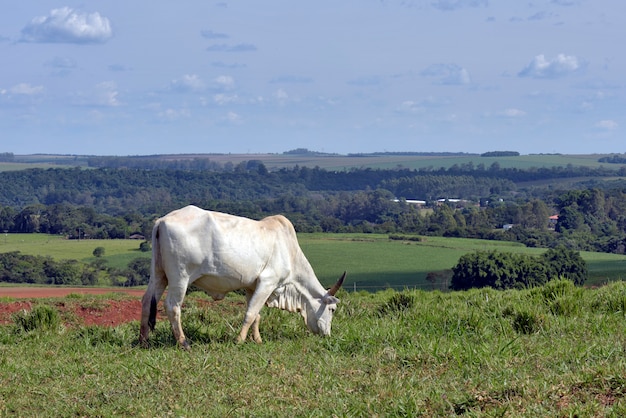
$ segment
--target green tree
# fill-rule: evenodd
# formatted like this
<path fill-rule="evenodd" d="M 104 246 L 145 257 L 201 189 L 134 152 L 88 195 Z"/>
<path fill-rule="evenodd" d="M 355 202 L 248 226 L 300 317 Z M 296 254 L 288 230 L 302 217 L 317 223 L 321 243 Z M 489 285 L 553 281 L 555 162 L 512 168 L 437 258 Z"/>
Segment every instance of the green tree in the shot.
<path fill-rule="evenodd" d="M 547 250 L 541 257 L 542 262 L 549 268 L 550 279 L 563 278 L 571 280 L 577 285 L 583 285 L 587 278 L 588 274 L 588 269 L 585 260 L 581 257 L 579 252 L 561 246 L 556 248 Z"/>

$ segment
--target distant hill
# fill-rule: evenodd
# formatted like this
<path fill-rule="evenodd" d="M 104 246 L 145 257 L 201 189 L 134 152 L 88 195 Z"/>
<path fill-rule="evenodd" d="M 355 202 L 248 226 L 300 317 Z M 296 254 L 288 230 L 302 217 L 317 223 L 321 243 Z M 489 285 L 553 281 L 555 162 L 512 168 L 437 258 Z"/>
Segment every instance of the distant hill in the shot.
<path fill-rule="evenodd" d="M 489 168 L 493 163 L 502 168 L 514 168 L 523 169 L 580 166 L 591 168 L 603 167 L 618 170 L 622 166 L 618 164 L 607 164 L 607 158 L 616 154 L 575 155 L 557 154 L 501 155 L 443 152 L 384 152 L 340 154 L 331 154 L 300 148 L 277 154 L 166 154 L 122 156 L 59 155 L 49 154 L 12 155 L 10 160 L 0 161 L 0 171 L 17 170 L 29 168 L 64 167 L 134 167 L 139 168 L 148 164 L 155 164 L 152 168 L 163 167 L 184 169 L 192 165 L 200 169 L 214 169 L 223 165 L 235 166 L 252 160 L 263 163 L 269 170 L 298 166 L 312 168 L 317 167 L 328 170 L 349 170 L 355 168 L 390 169 L 412 169 L 429 171 L 454 167 L 480 167 Z"/>

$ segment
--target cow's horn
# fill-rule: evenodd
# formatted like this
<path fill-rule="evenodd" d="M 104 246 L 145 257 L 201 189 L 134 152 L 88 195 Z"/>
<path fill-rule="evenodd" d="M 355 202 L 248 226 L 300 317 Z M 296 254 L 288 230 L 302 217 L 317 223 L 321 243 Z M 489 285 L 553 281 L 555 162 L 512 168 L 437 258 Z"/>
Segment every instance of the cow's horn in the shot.
<path fill-rule="evenodd" d="M 346 274 L 345 270 L 343 274 L 340 278 L 336 283 L 328 292 L 329 295 L 334 296 L 341 286 L 345 278 Z"/>

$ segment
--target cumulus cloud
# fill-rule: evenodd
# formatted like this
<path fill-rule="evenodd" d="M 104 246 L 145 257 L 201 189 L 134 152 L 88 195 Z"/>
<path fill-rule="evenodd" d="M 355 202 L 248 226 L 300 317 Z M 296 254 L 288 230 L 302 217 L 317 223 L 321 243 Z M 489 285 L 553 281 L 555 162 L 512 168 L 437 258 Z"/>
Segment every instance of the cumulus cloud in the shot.
<path fill-rule="evenodd" d="M 158 117 L 164 120 L 170 121 L 174 121 L 191 117 L 191 114 L 189 110 L 184 108 L 178 109 L 169 108 L 162 111 L 158 112 Z"/>
<path fill-rule="evenodd" d="M 8 93 L 14 95 L 31 96 L 40 95 L 44 90 L 44 86 L 34 86 L 28 83 L 20 83 L 15 85 L 8 89 Z"/>
<path fill-rule="evenodd" d="M 27 83 L 20 83 L 7 88 L 0 88 L 0 103 L 5 104 L 9 104 L 12 106 L 29 106 L 41 102 L 44 98 L 44 94 L 45 90 L 43 86 L 39 85 L 34 85 Z"/>
<path fill-rule="evenodd" d="M 197 91 L 201 91 L 205 89 L 205 84 L 203 80 L 195 74 L 185 74 L 182 78 L 173 80 L 170 83 L 170 88 L 175 91 L 182 92 Z"/>
<path fill-rule="evenodd" d="M 222 44 L 216 44 L 209 46 L 206 50 L 210 52 L 250 52 L 258 50 L 255 45 L 251 44 L 243 43 L 234 45 Z"/>
<path fill-rule="evenodd" d="M 549 61 L 543 54 L 539 54 L 517 75 L 521 77 L 544 78 L 557 78 L 577 72 L 584 68 L 585 64 L 575 56 L 569 56 L 561 53 Z"/>
<path fill-rule="evenodd" d="M 219 76 L 213 80 L 220 90 L 230 90 L 234 88 L 235 84 L 234 78 L 230 76 L 224 75 L 220 75 L 222 76 Z"/>
<path fill-rule="evenodd" d="M 239 124 L 243 122 L 241 115 L 240 115 L 235 112 L 231 111 L 226 114 L 226 116 L 222 119 L 232 124 Z"/>
<path fill-rule="evenodd" d="M 421 72 L 419 75 L 436 78 L 437 80 L 436 84 L 451 85 L 465 85 L 471 83 L 471 78 L 469 73 L 466 69 L 455 64 L 433 64 Z"/>
<path fill-rule="evenodd" d="M 280 102 L 284 102 L 288 100 L 289 98 L 289 96 L 287 92 L 283 89 L 278 89 L 278 90 L 274 92 L 274 97 Z"/>
<path fill-rule="evenodd" d="M 595 125 L 596 128 L 605 131 L 613 131 L 617 129 L 618 128 L 618 124 L 616 121 L 612 120 L 602 120 L 598 122 Z"/>
<path fill-rule="evenodd" d="M 71 96 L 75 105 L 82 106 L 109 107 L 116 107 L 122 104 L 118 98 L 119 94 L 116 83 L 112 81 L 106 81 L 95 85 L 91 90 L 77 92 Z"/>
<path fill-rule="evenodd" d="M 219 93 L 220 94 L 215 94 L 213 97 L 214 102 L 219 105 L 224 105 L 234 103 L 238 103 L 239 99 L 238 95 L 234 94 L 230 95 L 229 94 Z"/>
<path fill-rule="evenodd" d="M 96 87 L 96 98 L 98 103 L 104 106 L 117 106 L 122 105 L 118 99 L 119 92 L 118 92 L 116 83 L 112 81 L 108 81 L 100 83 Z"/>
<path fill-rule="evenodd" d="M 52 9 L 48 15 L 35 17 L 22 30 L 22 41 L 27 42 L 56 43 L 77 43 L 81 44 L 100 43 L 104 43 L 112 37 L 113 33 L 109 19 L 100 15 L 98 12 L 90 13 L 86 13 L 80 12 L 68 7 L 64 7 L 57 9 Z"/>
<path fill-rule="evenodd" d="M 419 113 L 423 112 L 425 110 L 424 106 L 420 103 L 412 100 L 405 100 L 396 108 L 396 112 L 403 113 L 411 113 L 409 114 Z"/>

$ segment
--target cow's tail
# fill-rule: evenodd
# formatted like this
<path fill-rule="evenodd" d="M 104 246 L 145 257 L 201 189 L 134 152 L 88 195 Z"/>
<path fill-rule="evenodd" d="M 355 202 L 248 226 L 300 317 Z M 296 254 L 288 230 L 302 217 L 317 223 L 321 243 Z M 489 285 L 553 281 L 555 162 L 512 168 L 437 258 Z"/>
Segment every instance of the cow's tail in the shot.
<path fill-rule="evenodd" d="M 150 331 L 154 330 L 156 324 L 157 306 L 158 302 L 162 295 L 167 285 L 167 280 L 161 264 L 161 256 L 159 234 L 159 221 L 157 220 L 152 232 L 152 254 L 150 278 L 147 289 L 142 299 L 142 309 L 140 333 L 140 343 L 146 345 Z"/>

